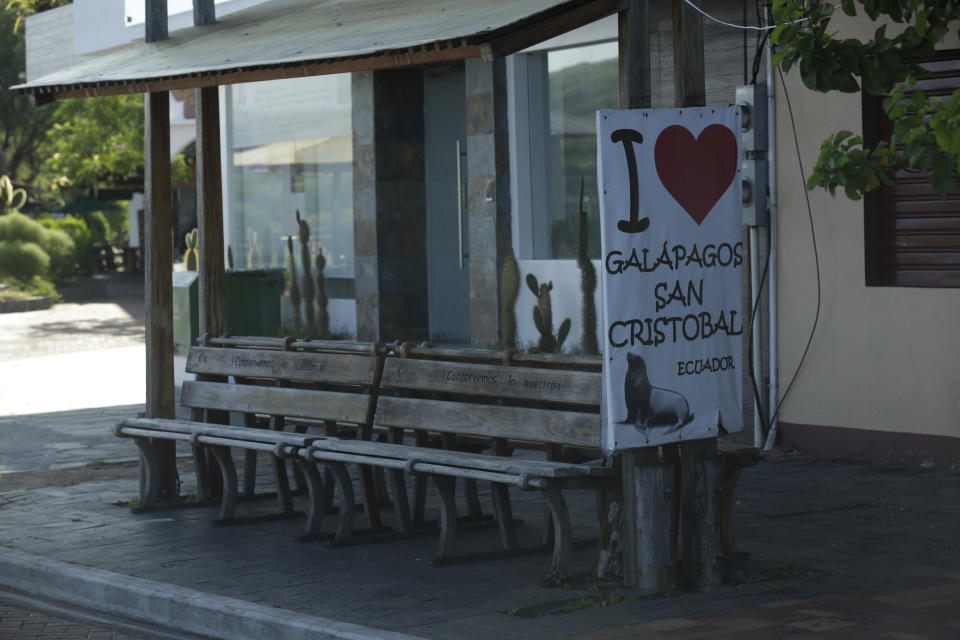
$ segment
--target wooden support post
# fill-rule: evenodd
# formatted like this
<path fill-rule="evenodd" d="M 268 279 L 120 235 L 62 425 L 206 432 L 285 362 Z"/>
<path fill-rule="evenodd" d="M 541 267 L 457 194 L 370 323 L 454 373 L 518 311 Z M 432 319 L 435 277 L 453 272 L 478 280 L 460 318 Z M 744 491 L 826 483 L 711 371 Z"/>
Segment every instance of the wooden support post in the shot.
<path fill-rule="evenodd" d="M 713 473 L 712 465 L 707 473 L 698 473 L 702 459 L 712 459 L 716 454 L 716 439 L 708 439 L 665 447 L 665 457 L 679 460 L 679 499 L 676 504 L 676 511 L 672 519 L 676 524 L 676 550 L 682 573 L 683 584 L 690 586 L 708 586 L 714 583 L 716 568 L 716 559 L 704 566 L 701 556 L 701 546 L 719 544 L 719 539 L 707 542 L 706 538 L 718 535 L 719 528 L 699 520 L 698 500 L 707 500 L 711 506 L 707 509 L 713 514 L 719 508 L 711 496 L 717 491 L 717 485 L 704 485 L 712 478 L 718 483 L 720 473 Z M 703 17 L 682 0 L 673 0 L 674 107 L 698 107 L 706 105 L 703 29 Z"/>
<path fill-rule="evenodd" d="M 623 453 L 624 481 L 624 584 L 654 591 L 666 591 L 676 588 L 676 570 L 673 529 L 670 525 L 670 514 L 674 512 L 676 503 L 675 464 L 660 457 L 656 448 L 630 450 Z"/>
<path fill-rule="evenodd" d="M 145 42 L 154 42 L 168 38 L 168 22 L 167 18 L 168 14 L 167 0 L 146 0 L 145 31 Z"/>
<path fill-rule="evenodd" d="M 721 479 L 723 465 L 721 456 L 714 455 L 707 457 L 702 457 L 696 460 L 695 478 L 695 498 L 694 521 L 698 524 L 694 531 L 693 558 L 699 587 L 708 588 L 719 586 L 721 582 L 721 575 L 719 569 L 719 559 L 722 553 L 720 516 L 721 512 Z"/>
<path fill-rule="evenodd" d="M 218 86 L 196 89 L 196 151 L 197 213 L 199 236 L 199 267 L 200 271 L 199 290 L 199 335 L 220 336 L 227 332 L 222 192 L 221 183 L 219 101 Z"/>
<path fill-rule="evenodd" d="M 674 484 L 672 467 L 660 458 L 657 448 L 624 451 L 619 462 L 623 481 L 621 487 L 612 489 L 603 496 L 601 512 L 601 551 L 597 570 L 598 576 L 615 577 L 622 566 L 623 584 L 661 591 L 671 589 L 676 585 L 672 550 L 667 527 Z M 652 104 L 649 27 L 649 0 L 627 0 L 626 7 L 619 15 L 619 80 L 621 108 L 649 108 Z"/>
<path fill-rule="evenodd" d="M 197 26 L 215 23 L 216 19 L 214 0 L 193 0 L 194 25 Z"/>
<path fill-rule="evenodd" d="M 175 414 L 174 398 L 172 308 L 172 234 L 169 117 L 169 92 L 148 93 L 146 101 L 146 125 L 145 158 L 146 166 L 145 269 L 146 365 L 146 416 L 153 418 L 173 418 Z M 155 443 L 160 469 L 160 499 L 176 496 L 176 461 L 174 441 L 163 440 Z"/>
<path fill-rule="evenodd" d="M 682 0 L 673 0 L 673 38 L 675 107 L 693 107 L 706 106 L 703 35 L 703 17 Z"/>
<path fill-rule="evenodd" d="M 619 50 L 619 76 L 620 108 L 629 109 L 651 108 L 652 103 L 651 86 L 649 25 L 649 0 L 627 0 L 628 8 L 618 14 Z"/>

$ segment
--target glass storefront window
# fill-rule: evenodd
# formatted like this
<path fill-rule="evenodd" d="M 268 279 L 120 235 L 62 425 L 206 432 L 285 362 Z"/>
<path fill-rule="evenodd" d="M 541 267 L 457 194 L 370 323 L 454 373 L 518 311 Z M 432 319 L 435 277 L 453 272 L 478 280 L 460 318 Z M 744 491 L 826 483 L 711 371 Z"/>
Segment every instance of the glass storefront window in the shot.
<path fill-rule="evenodd" d="M 325 275 L 329 278 L 353 278 L 352 136 L 350 75 L 343 74 L 235 85 L 230 89 L 231 202 L 228 208 L 229 240 L 236 268 L 283 267 L 287 265 L 287 236 L 299 236 L 294 212 L 299 211 L 310 227 L 310 244 L 314 257 L 322 250 L 326 259 Z M 295 239 L 294 249 L 299 265 L 300 243 Z"/>
<path fill-rule="evenodd" d="M 589 234 L 588 251 L 593 259 L 600 255 L 599 212 L 596 176 L 596 110 L 618 107 L 618 63 L 616 42 L 607 42 L 565 49 L 525 54 L 528 101 L 528 118 L 533 257 L 540 259 L 576 259 L 577 243 L 577 216 L 580 205 L 581 182 L 583 186 L 583 206 L 588 215 Z"/>

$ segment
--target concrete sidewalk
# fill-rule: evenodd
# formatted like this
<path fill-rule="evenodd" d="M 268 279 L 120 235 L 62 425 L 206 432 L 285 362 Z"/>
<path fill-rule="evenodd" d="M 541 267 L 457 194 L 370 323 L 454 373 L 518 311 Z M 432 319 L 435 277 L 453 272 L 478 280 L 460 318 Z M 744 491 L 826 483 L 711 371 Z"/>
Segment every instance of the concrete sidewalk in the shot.
<path fill-rule="evenodd" d="M 70 486 L 0 491 L 0 584 L 111 612 L 120 602 L 124 614 L 150 621 L 158 616 L 169 623 L 193 620 L 183 631 L 217 637 L 387 638 L 396 636 L 444 639 L 657 638 L 891 638 L 898 639 L 960 638 L 960 473 L 890 464 L 866 464 L 796 455 L 777 457 L 744 473 L 736 515 L 739 547 L 751 556 L 729 565 L 726 585 L 713 591 L 650 597 L 638 592 L 580 580 L 553 586 L 540 582 L 549 557 L 537 554 L 436 568 L 428 566 L 437 534 L 331 549 L 320 543 L 294 543 L 301 520 L 277 520 L 213 528 L 213 508 L 182 509 L 135 515 L 119 505 L 136 496 L 136 477 L 110 478 L 115 469 L 103 468 L 104 479 Z M 526 544 L 538 539 L 543 507 L 535 496 L 518 492 L 513 497 Z M 211 629 L 201 625 L 226 606 L 235 625 L 263 624 L 267 612 L 294 625 L 277 635 L 250 635 L 220 619 Z M 571 504 L 578 538 L 595 536 L 592 501 L 586 495 Z M 95 584 L 134 585 L 137 597 L 104 596 L 99 603 L 81 578 L 86 570 Z M 496 549 L 495 530 L 463 531 L 462 552 Z M 584 574 L 590 569 L 592 547 L 577 548 L 574 568 Z M 242 504 L 245 513 L 268 513 L 275 508 L 273 501 Z M 42 579 L 22 573 L 22 566 L 45 566 Z M 197 609 L 185 613 L 176 608 L 185 600 Z M 185 492 L 191 482 L 184 469 Z"/>

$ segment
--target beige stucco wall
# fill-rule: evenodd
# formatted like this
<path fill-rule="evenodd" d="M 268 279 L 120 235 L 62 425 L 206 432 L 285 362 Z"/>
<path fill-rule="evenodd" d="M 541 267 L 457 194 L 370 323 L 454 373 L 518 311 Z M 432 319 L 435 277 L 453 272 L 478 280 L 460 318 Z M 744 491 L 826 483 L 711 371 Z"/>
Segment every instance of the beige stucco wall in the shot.
<path fill-rule="evenodd" d="M 931 289 L 864 286 L 863 205 L 839 194 L 834 198 L 820 189 L 809 192 L 822 275 L 822 305 L 819 324 L 809 354 L 779 416 L 784 422 L 960 437 L 960 289 Z M 810 228 L 783 85 L 777 82 L 777 165 L 779 197 L 779 254 L 780 388 L 781 395 L 795 372 L 813 322 L 816 305 L 816 279 Z M 843 129 L 861 132 L 861 95 L 819 94 L 806 90 L 795 71 L 784 78 L 792 102 L 803 165 L 808 177 L 816 161 L 820 142 L 830 133 Z M 874 27 L 847 23 L 843 34 L 866 36 Z"/>

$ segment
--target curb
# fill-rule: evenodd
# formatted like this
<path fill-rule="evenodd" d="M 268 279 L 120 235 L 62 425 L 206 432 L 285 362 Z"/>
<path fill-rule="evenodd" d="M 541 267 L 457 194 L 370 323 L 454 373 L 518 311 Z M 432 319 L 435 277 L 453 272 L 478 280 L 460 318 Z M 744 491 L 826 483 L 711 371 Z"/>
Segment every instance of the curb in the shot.
<path fill-rule="evenodd" d="M 0 313 L 16 313 L 48 309 L 53 306 L 55 300 L 50 296 L 36 296 L 32 297 L 0 302 Z"/>
<path fill-rule="evenodd" d="M 424 640 L 419 637 L 305 614 L 111 572 L 58 561 L 8 548 L 2 547 L 0 551 L 0 586 L 16 590 L 33 596 L 52 599 L 69 604 L 218 640 L 234 640 L 241 638 L 300 640 Z"/>

